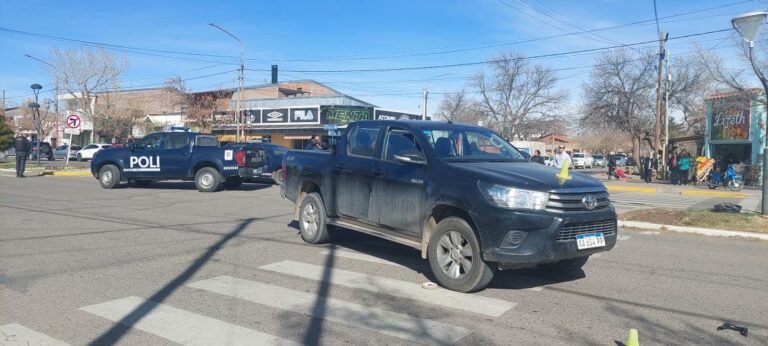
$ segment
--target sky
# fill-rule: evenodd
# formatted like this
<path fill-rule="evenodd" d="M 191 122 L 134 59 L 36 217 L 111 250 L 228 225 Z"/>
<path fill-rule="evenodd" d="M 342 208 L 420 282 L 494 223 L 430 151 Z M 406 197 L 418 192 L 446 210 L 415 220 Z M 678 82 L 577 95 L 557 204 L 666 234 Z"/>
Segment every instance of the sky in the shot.
<path fill-rule="evenodd" d="M 207 24 L 212 22 L 241 38 L 245 51 L 246 85 L 257 85 L 270 81 L 270 65 L 278 64 L 280 81 L 312 79 L 383 108 L 421 114 L 424 87 L 430 91 L 428 110 L 431 115 L 445 95 L 463 89 L 474 94 L 470 79 L 484 69 L 484 65 L 442 66 L 486 61 L 505 51 L 531 57 L 530 62 L 554 68 L 559 78 L 558 88 L 570 93 L 567 114 L 578 112 L 582 83 L 588 80 L 590 67 L 602 51 L 597 49 L 630 44 L 632 48 L 658 48 L 653 0 L 443 0 L 231 1 L 227 0 L 149 1 L 92 1 L 4 0 L 0 2 L 0 89 L 5 90 L 7 106 L 18 105 L 31 96 L 30 83 L 40 83 L 51 98 L 53 82 L 44 64 L 26 57 L 25 53 L 49 61 L 51 48 L 77 48 L 77 40 L 97 43 L 128 60 L 129 68 L 120 81 L 123 88 L 160 87 L 169 77 L 180 76 L 189 89 L 197 91 L 235 87 L 240 48 L 234 39 Z M 703 33 L 731 28 L 730 19 L 741 13 L 768 8 L 762 1 L 705 0 L 658 1 L 659 30 L 671 33 L 667 46 L 672 57 L 691 52 L 694 43 L 725 56 L 731 69 L 748 68 L 738 57 L 738 36 L 735 32 Z M 583 31 L 605 29 L 588 33 Z"/>

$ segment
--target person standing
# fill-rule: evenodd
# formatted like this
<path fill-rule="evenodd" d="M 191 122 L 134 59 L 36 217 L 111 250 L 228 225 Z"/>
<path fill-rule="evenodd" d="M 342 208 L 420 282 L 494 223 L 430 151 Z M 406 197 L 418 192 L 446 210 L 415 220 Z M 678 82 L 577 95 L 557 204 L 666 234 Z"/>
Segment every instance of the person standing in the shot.
<path fill-rule="evenodd" d="M 651 183 L 652 181 L 653 174 L 656 166 L 656 163 L 652 153 L 648 153 L 643 161 L 643 165 L 644 177 L 646 183 Z"/>
<path fill-rule="evenodd" d="M 618 178 L 615 171 L 616 167 L 616 161 L 614 156 L 612 152 L 609 156 L 607 165 L 608 169 L 608 180 L 611 180 L 611 177 L 615 177 L 614 176 Z"/>
<path fill-rule="evenodd" d="M 531 157 L 531 161 L 537 163 L 541 164 L 545 164 L 544 159 L 541 155 L 541 154 L 540 150 L 535 150 L 534 153 L 535 154 Z"/>
<path fill-rule="evenodd" d="M 553 159 L 553 163 L 554 167 L 558 168 L 562 168 L 566 161 L 571 163 L 571 159 L 567 152 L 566 153 L 564 149 L 562 146 L 557 148 L 555 152 L 556 154 Z"/>
<path fill-rule="evenodd" d="M 678 165 L 677 154 L 673 152 L 674 153 L 670 153 L 667 163 L 669 169 L 670 177 L 670 181 L 672 185 L 678 185 Z"/>
<path fill-rule="evenodd" d="M 25 137 L 23 135 L 19 134 L 14 141 L 14 147 L 16 155 L 16 176 L 19 178 L 23 178 L 24 176 L 25 167 L 27 158 L 30 153 L 31 149 L 31 144 L 29 140 Z"/>
<path fill-rule="evenodd" d="M 680 154 L 680 156 L 678 159 L 678 164 L 680 179 L 682 185 L 687 186 L 688 184 L 688 177 L 690 165 L 690 157 L 685 149 L 683 149 Z"/>
<path fill-rule="evenodd" d="M 317 135 L 313 135 L 310 140 L 309 142 L 304 149 L 305 150 L 322 150 L 321 144 L 319 139 Z"/>

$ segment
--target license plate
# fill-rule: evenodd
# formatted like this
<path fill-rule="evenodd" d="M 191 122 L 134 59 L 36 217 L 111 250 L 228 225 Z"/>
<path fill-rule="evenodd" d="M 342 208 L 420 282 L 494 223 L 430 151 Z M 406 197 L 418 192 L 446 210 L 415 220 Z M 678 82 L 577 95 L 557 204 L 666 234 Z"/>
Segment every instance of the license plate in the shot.
<path fill-rule="evenodd" d="M 598 233 L 581 234 L 576 236 L 577 244 L 577 249 L 580 250 L 592 248 L 603 247 L 606 245 L 604 236 L 602 232 L 596 232 Z"/>

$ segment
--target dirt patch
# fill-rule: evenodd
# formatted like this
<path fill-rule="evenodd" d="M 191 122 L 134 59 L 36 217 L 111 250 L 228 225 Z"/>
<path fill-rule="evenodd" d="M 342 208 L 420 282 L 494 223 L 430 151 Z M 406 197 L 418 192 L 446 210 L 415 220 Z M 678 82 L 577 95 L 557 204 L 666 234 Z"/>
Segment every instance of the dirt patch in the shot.
<path fill-rule="evenodd" d="M 633 221 L 638 221 L 668 225 L 686 226 L 707 228 L 740 231 L 748 231 L 753 232 L 768 233 L 768 218 L 763 218 L 759 214 L 751 213 L 716 213 L 709 210 L 674 210 L 653 208 L 655 209 L 642 209 L 630 211 L 625 213 L 620 216 L 620 220 Z"/>

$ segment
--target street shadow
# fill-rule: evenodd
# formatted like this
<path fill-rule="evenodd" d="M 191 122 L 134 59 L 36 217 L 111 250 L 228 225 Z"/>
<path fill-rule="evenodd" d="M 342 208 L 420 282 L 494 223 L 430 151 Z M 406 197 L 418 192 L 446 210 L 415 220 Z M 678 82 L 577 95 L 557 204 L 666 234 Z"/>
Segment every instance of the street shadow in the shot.
<path fill-rule="evenodd" d="M 194 182 L 180 181 L 160 181 L 156 182 L 152 182 L 149 186 L 143 187 L 138 187 L 134 185 L 124 183 L 120 184 L 119 188 L 143 189 L 148 190 L 198 190 Z M 230 190 L 223 188 L 217 192 L 230 191 L 256 191 L 269 188 L 273 185 L 270 184 L 254 183 L 245 183 L 234 189 Z"/>
<path fill-rule="evenodd" d="M 316 295 L 316 299 L 313 305 L 310 322 L 306 327 L 302 341 L 305 345 L 319 345 L 323 333 L 324 317 L 326 315 L 327 303 L 330 293 L 333 268 L 336 256 L 335 257 L 336 246 L 332 244 L 329 249 L 329 253 L 326 257 L 325 265 L 321 280 L 319 282 L 319 286 Z"/>
<path fill-rule="evenodd" d="M 111 345 L 116 343 L 122 339 L 136 323 L 153 311 L 158 305 L 164 301 L 174 292 L 193 276 L 221 249 L 231 240 L 239 235 L 256 219 L 251 218 L 245 220 L 236 226 L 233 230 L 222 237 L 221 239 L 211 246 L 201 255 L 185 270 L 150 297 L 141 305 L 124 317 L 116 324 L 91 342 L 90 345 Z"/>
<path fill-rule="evenodd" d="M 550 285 L 582 279 L 586 277 L 585 272 L 580 269 L 567 274 L 555 275 L 549 273 L 537 267 L 521 269 L 498 271 L 487 288 L 510 289 L 521 290 Z"/>

